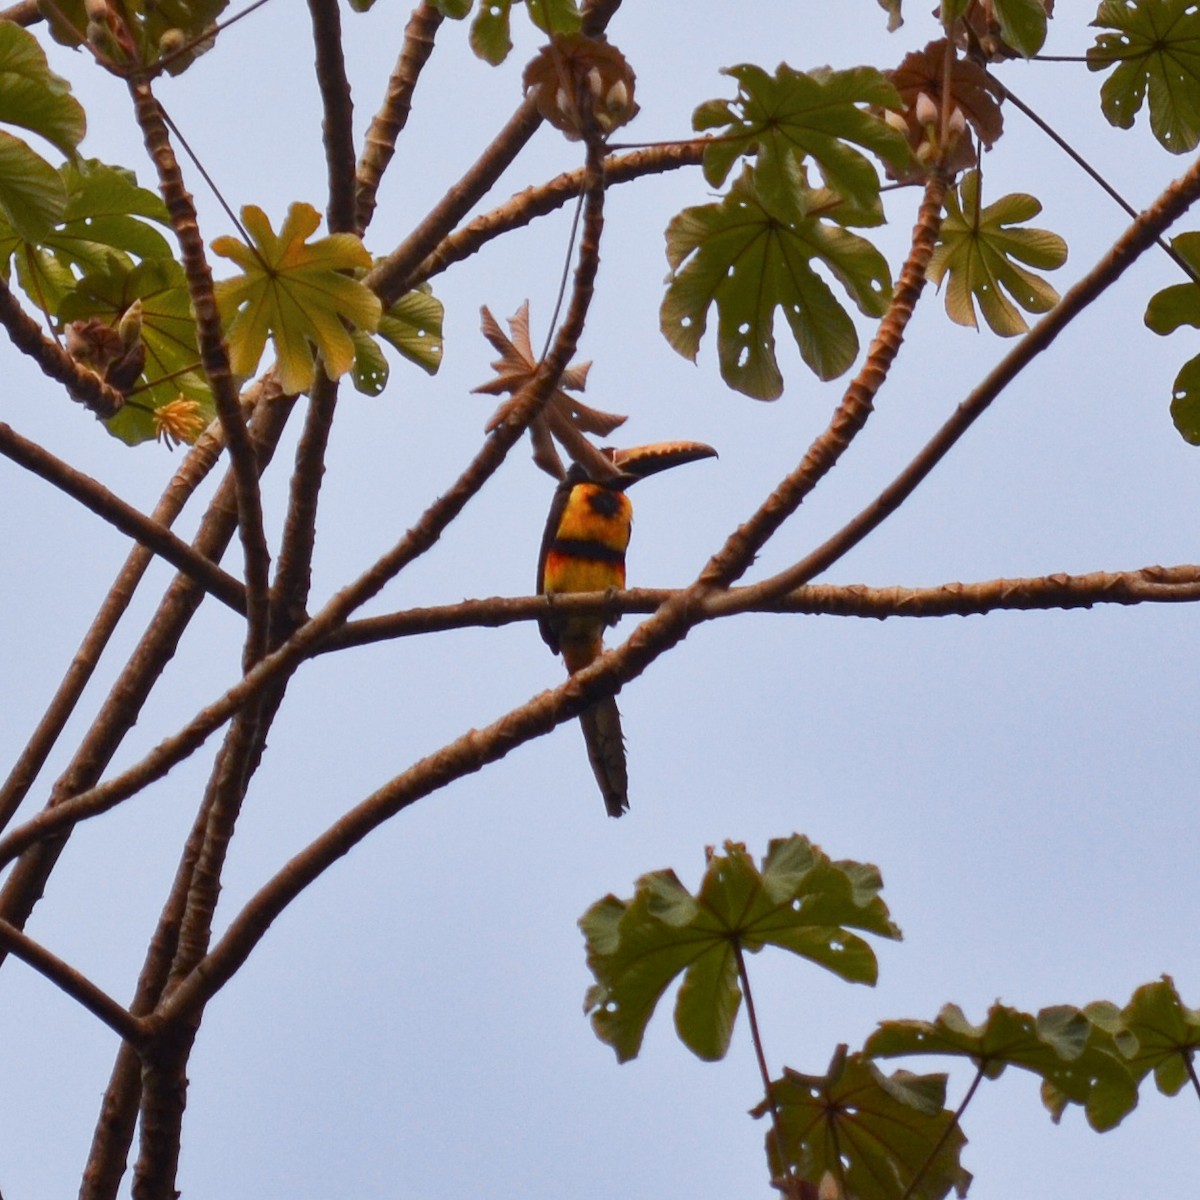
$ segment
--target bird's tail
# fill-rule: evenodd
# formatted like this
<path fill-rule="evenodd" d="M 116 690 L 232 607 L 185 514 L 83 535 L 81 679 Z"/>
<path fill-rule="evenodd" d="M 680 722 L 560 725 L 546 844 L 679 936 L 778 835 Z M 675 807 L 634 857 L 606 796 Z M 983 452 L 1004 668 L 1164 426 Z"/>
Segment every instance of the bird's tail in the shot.
<path fill-rule="evenodd" d="M 629 809 L 627 764 L 619 711 L 614 697 L 604 697 L 579 715 L 591 765 L 602 794 L 609 817 L 619 817 Z"/>
<path fill-rule="evenodd" d="M 579 715 L 590 762 L 609 816 L 620 817 L 629 808 L 627 764 L 619 711 L 614 697 L 609 696 L 598 700 Z M 588 665 L 601 651 L 601 639 L 598 633 L 589 638 L 562 642 L 562 652 L 568 669 L 572 674 Z"/>

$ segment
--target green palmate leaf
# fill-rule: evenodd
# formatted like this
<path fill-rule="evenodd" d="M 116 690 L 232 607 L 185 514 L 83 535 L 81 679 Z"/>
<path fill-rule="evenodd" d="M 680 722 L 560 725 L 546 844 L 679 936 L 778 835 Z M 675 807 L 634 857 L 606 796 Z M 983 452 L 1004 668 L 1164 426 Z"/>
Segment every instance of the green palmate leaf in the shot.
<path fill-rule="evenodd" d="M 0 215 L 23 239 L 36 240 L 45 235 L 62 216 L 66 202 L 65 190 L 59 173 L 19 138 L 0 130 Z"/>
<path fill-rule="evenodd" d="M 234 260 L 244 273 L 216 285 L 217 296 L 225 322 L 233 372 L 245 376 L 256 370 L 268 337 L 273 341 L 281 385 L 286 392 L 307 391 L 315 376 L 314 346 L 321 353 L 325 371 L 335 380 L 353 367 L 356 351 L 346 324 L 369 333 L 377 328 L 381 313 L 380 300 L 364 285 L 342 272 L 369 267 L 371 260 L 358 237 L 344 232 L 309 242 L 321 219 L 312 205 L 293 203 L 277 236 L 262 210 L 253 205 L 242 209 L 242 219 L 253 242 L 253 247 L 231 237 L 219 237 L 211 244 L 214 252 Z"/>
<path fill-rule="evenodd" d="M 417 289 L 404 295 L 381 316 L 378 325 L 378 334 L 410 361 L 431 375 L 436 373 L 441 364 L 443 351 L 442 328 L 444 311 L 442 303 L 433 295 L 428 285 L 424 284 Z"/>
<path fill-rule="evenodd" d="M 997 1004 L 990 1009 L 985 1025 L 971 1025 L 956 1005 L 945 1005 L 934 1022 L 908 1020 L 883 1022 L 866 1043 L 863 1054 L 876 1058 L 916 1055 L 953 1055 L 971 1058 L 986 1078 L 998 1078 L 1009 1065 L 1031 1071 L 1043 1080 L 1043 1097 L 1056 1120 L 1069 1102 L 1082 1105 L 1094 1129 L 1113 1128 L 1137 1104 L 1137 1082 L 1116 1053 L 1112 1039 L 1099 1034 L 1082 1011 L 1064 1005 L 1041 1010 L 1036 1016 Z"/>
<path fill-rule="evenodd" d="M 1172 285 L 1158 292 L 1150 299 L 1144 319 L 1149 329 L 1164 336 L 1184 325 L 1200 327 L 1200 284 L 1188 282 Z M 1175 425 L 1182 437 L 1191 444 L 1200 446 L 1200 355 L 1186 362 L 1174 380 L 1170 413 Z M 1200 232 L 1186 232 L 1172 239 L 1172 247 L 1188 264 L 1196 275 L 1200 277 Z"/>
<path fill-rule="evenodd" d="M 1153 1071 L 1157 1088 L 1166 1095 L 1176 1095 L 1191 1078 L 1189 1068 L 1196 1050 L 1200 1048 L 1200 1011 L 1184 1006 L 1170 976 L 1164 976 L 1161 980 L 1138 987 L 1127 1006 L 1120 1010 L 1110 1004 L 1101 1003 L 1089 1006 L 1085 1012 L 1092 1022 L 1112 1037 L 1134 1075 L 1139 1079 Z"/>
<path fill-rule="evenodd" d="M 503 61 L 511 50 L 510 13 L 514 0 L 487 0 L 479 7 L 471 27 L 470 43 L 477 56 L 494 65 Z M 546 34 L 567 34 L 577 32 L 581 26 L 581 15 L 574 0 L 525 0 L 525 5 L 534 24 Z M 447 12 L 446 15 L 465 16 L 470 7 L 470 0 L 463 6 L 451 6 L 463 11 Z"/>
<path fill-rule="evenodd" d="M 576 0 L 524 0 L 532 22 L 546 34 L 571 34 L 580 31 L 582 20 Z"/>
<path fill-rule="evenodd" d="M 121 317 L 136 300 L 141 302 L 142 319 L 141 339 L 146 349 L 146 363 L 140 383 L 133 392 L 132 399 L 107 425 L 111 433 L 132 445 L 155 437 L 158 432 L 152 412 L 182 396 L 197 402 L 203 424 L 211 420 L 214 410 L 209 390 L 200 369 L 195 324 L 183 269 L 171 258 L 154 258 L 132 267 L 117 254 L 110 254 L 104 267 L 87 275 L 60 302 L 58 314 L 60 324 L 99 317 L 116 329 Z"/>
<path fill-rule="evenodd" d="M 779 1112 L 781 1136 L 778 1140 L 773 1129 L 767 1136 L 768 1154 L 776 1177 L 789 1172 L 817 1188 L 828 1175 L 838 1184 L 837 1195 L 863 1200 L 941 1200 L 953 1190 L 964 1197 L 972 1177 L 958 1161 L 966 1139 L 945 1106 L 945 1075 L 913 1075 L 903 1071 L 887 1077 L 861 1055 L 847 1055 L 841 1046 L 825 1076 L 807 1076 L 786 1068 L 782 1079 L 771 1081 L 770 1090 Z M 770 1110 L 765 1101 L 752 1111 L 760 1118 Z"/>
<path fill-rule="evenodd" d="M 643 875 L 630 902 L 609 896 L 592 906 L 579 922 L 587 943 L 588 962 L 596 981 L 584 1003 L 598 1037 L 613 1047 L 620 1062 L 637 1056 L 649 1018 L 669 984 L 682 975 L 675 1016 L 677 1032 L 684 1044 L 702 1059 L 718 1059 L 726 1053 L 740 1002 L 737 952 L 756 953 L 768 944 L 789 950 L 853 982 L 874 983 L 877 971 L 873 950 L 852 928 L 895 939 L 900 935 L 879 895 L 881 882 L 875 867 L 851 862 L 833 862 L 817 847 L 799 835 L 772 842 L 760 870 L 741 846 L 726 842 L 725 854 L 712 856 L 697 894 L 689 893 L 670 870 Z"/>
<path fill-rule="evenodd" d="M 1174 380 L 1170 410 L 1173 422 L 1179 433 L 1189 444 L 1200 445 L 1200 356 L 1196 356 L 1185 363 Z"/>
<path fill-rule="evenodd" d="M 1100 89 L 1102 110 L 1109 123 L 1128 130 L 1148 96 L 1151 129 L 1160 143 L 1172 153 L 1187 153 L 1200 142 L 1200 13 L 1193 0 L 1102 0 L 1093 25 L 1104 29 L 1088 52 L 1088 67 L 1093 71 L 1113 70 Z"/>
<path fill-rule="evenodd" d="M 939 244 L 929 264 L 928 276 L 939 284 L 948 274 L 945 303 L 950 318 L 960 324 L 977 327 L 976 302 L 990 329 L 1002 336 L 1015 336 L 1029 328 L 1017 307 L 1036 313 L 1048 311 L 1058 300 L 1058 292 L 1042 278 L 1019 264 L 1054 270 L 1066 261 L 1068 248 L 1061 237 L 1045 230 L 1014 227 L 1041 212 L 1041 202 L 1026 194 L 1010 194 L 986 207 L 980 208 L 978 171 L 965 175 L 957 191 L 948 194 Z"/>
<path fill-rule="evenodd" d="M 849 201 L 862 213 L 873 213 L 876 224 L 882 221 L 878 175 L 872 163 L 853 146 L 862 146 L 886 162 L 899 166 L 909 162 L 908 140 L 865 106 L 899 110 L 905 107 L 897 91 L 881 72 L 867 66 L 838 71 L 825 68 L 802 74 L 782 64 L 773 77 L 757 66 L 743 65 L 726 70 L 740 85 L 737 100 L 712 100 L 697 108 L 692 121 L 698 131 L 721 130 L 720 136 L 705 147 L 704 175 L 713 186 L 722 185 L 738 157 L 756 155 L 754 183 L 758 195 L 770 206 L 778 206 L 804 182 L 794 165 L 809 157 L 815 162 L 828 188 Z"/>
<path fill-rule="evenodd" d="M 167 223 L 166 207 L 156 194 L 138 186 L 131 172 L 89 159 L 65 164 L 59 171 L 66 195 L 65 209 L 55 227 L 35 241 L 26 241 L 9 222 L 0 219 L 0 274 L 8 279 L 14 259 L 19 282 L 38 308 L 53 316 L 62 297 L 74 287 L 80 274 L 103 269 L 114 252 L 130 268 L 134 258 L 170 258 L 171 250 L 165 237 L 146 220 Z"/>
<path fill-rule="evenodd" d="M 0 22 L 0 122 L 12 124 L 39 135 L 67 155 L 72 155 L 85 134 L 86 124 L 83 108 L 70 94 L 69 84 L 49 69 L 45 54 L 36 38 L 26 30 L 11 22 Z"/>
<path fill-rule="evenodd" d="M 512 0 L 490 0 L 481 6 L 472 24 L 470 34 L 470 43 L 475 55 L 496 66 L 505 59 L 512 48 L 510 29 L 510 11 Z"/>
<path fill-rule="evenodd" d="M 812 208 L 793 203 L 771 208 L 757 195 L 748 167 L 721 203 L 686 209 L 673 219 L 667 231 L 667 253 L 672 272 L 661 310 L 662 331 L 675 350 L 694 361 L 706 326 L 708 308 L 715 303 L 718 314 L 718 354 L 723 378 L 733 387 L 756 399 L 774 399 L 782 392 L 782 377 L 775 357 L 774 322 L 776 308 L 781 308 L 806 364 L 822 379 L 834 378 L 849 368 L 858 353 L 858 340 L 852 319 L 811 264 L 816 259 L 836 277 L 863 313 L 882 316 L 890 296 L 891 282 L 886 260 L 870 243 L 840 227 Z"/>
<path fill-rule="evenodd" d="M 419 288 L 403 296 L 379 318 L 378 334 L 410 361 L 432 375 L 439 369 L 443 353 L 442 332 L 443 306 L 432 294 L 428 284 L 422 284 Z M 385 388 L 389 374 L 388 363 L 377 340 L 361 330 L 353 330 L 352 335 L 356 351 L 352 377 L 356 389 L 366 394 L 377 395 Z"/>
<path fill-rule="evenodd" d="M 1200 284 L 1190 281 L 1169 286 L 1155 294 L 1149 302 L 1144 319 L 1147 326 L 1159 335 L 1166 335 L 1185 325 L 1200 327 Z M 1188 264 L 1196 276 L 1200 278 L 1200 232 L 1185 232 L 1173 238 L 1171 244 L 1176 253 Z"/>
<path fill-rule="evenodd" d="M 0 21 L 0 121 L 40 135 L 65 154 L 73 154 L 86 129 L 82 106 L 70 95 L 68 83 L 50 70 L 44 53 L 35 37 L 13 22 Z M 20 138 L 6 131 L 0 131 L 0 217 L 23 238 L 34 241 L 45 234 L 62 216 L 67 202 L 63 182 L 57 171 Z"/>
<path fill-rule="evenodd" d="M 1001 38 L 1005 44 L 1026 58 L 1033 56 L 1041 50 L 1047 34 L 1047 15 L 1044 0 L 994 0 L 993 10 L 1000 27 Z"/>
<path fill-rule="evenodd" d="M 112 19 L 115 23 L 102 40 L 92 39 L 97 50 L 123 67 L 135 61 L 149 64 L 212 31 L 218 18 L 228 5 L 229 0 L 121 0 L 119 17 L 114 7 Z M 75 48 L 88 39 L 88 17 L 86 0 L 37 0 L 56 40 Z M 172 57 L 166 68 L 170 74 L 178 74 L 212 46 L 212 39 L 206 38 L 184 52 Z"/>
<path fill-rule="evenodd" d="M 432 0 L 433 6 L 447 18 L 458 20 L 465 18 L 468 14 L 472 6 L 473 0 Z"/>

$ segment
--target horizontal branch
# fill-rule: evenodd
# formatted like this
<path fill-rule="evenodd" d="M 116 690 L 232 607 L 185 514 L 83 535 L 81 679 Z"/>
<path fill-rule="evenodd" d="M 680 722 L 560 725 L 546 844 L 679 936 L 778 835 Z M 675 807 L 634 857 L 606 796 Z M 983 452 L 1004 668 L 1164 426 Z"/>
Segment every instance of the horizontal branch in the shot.
<path fill-rule="evenodd" d="M 803 586 L 775 600 L 754 600 L 752 588 L 738 588 L 712 596 L 703 607 L 711 619 L 746 613 L 829 615 L 874 619 L 982 615 L 1002 611 L 1089 608 L 1102 604 L 1181 603 L 1200 601 L 1200 564 L 1172 567 L 1151 566 L 1131 571 L 1000 579 L 971 583 L 951 582 L 923 588 L 823 584 Z M 649 614 L 683 592 L 678 589 L 637 588 L 622 591 L 468 600 L 448 605 L 419 608 L 350 622 L 315 648 L 316 655 L 412 636 L 466 628 L 493 627 L 544 619 L 547 615 L 616 617 L 622 614 Z"/>
<path fill-rule="evenodd" d="M 123 533 L 160 556 L 238 613 L 245 613 L 245 590 L 239 582 L 162 525 L 119 498 L 93 478 L 77 470 L 36 444 L 18 434 L 7 423 L 0 422 L 0 454 L 58 488 Z"/>
<path fill-rule="evenodd" d="M 145 1033 L 141 1022 L 116 1001 L 85 976 L 8 922 L 0 919 L 0 947 L 23 961 L 84 1007 L 125 1040 L 137 1047 L 145 1041 Z"/>

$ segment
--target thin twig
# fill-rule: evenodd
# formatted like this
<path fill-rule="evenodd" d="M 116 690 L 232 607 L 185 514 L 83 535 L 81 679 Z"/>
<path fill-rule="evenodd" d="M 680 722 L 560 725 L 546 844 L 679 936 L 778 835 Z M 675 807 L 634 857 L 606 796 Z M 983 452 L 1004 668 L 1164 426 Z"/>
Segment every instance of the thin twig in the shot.
<path fill-rule="evenodd" d="M 56 985 L 61 990 L 94 1015 L 126 1041 L 135 1046 L 141 1045 L 145 1039 L 143 1028 L 138 1020 L 92 981 L 8 922 L 0 920 L 0 947 L 25 963 Z"/>
<path fill-rule="evenodd" d="M 436 33 L 444 18 L 442 10 L 424 0 L 413 10 L 406 27 L 401 51 L 389 81 L 384 102 L 372 121 L 365 136 L 361 158 L 357 168 L 356 222 L 360 236 L 367 229 L 375 211 L 378 189 L 383 175 L 392 159 L 399 134 L 407 123 L 417 81 L 434 48 Z"/>
<path fill-rule="evenodd" d="M 997 87 L 1004 98 L 1021 112 L 1065 153 L 1131 218 L 1137 219 L 1138 211 L 1106 179 L 1042 118 L 1031 108 L 1022 101 L 1001 81 L 989 71 L 989 78 Z M 1155 238 L 1156 243 L 1189 278 L 1200 284 L 1200 277 L 1192 266 L 1163 237 Z"/>
<path fill-rule="evenodd" d="M 245 588 L 215 563 L 201 555 L 160 523 L 118 497 L 93 478 L 73 468 L 37 444 L 19 435 L 6 423 L 0 421 L 0 454 L 67 494 L 119 531 L 146 547 L 201 584 L 203 588 L 236 612 L 245 614 Z"/>

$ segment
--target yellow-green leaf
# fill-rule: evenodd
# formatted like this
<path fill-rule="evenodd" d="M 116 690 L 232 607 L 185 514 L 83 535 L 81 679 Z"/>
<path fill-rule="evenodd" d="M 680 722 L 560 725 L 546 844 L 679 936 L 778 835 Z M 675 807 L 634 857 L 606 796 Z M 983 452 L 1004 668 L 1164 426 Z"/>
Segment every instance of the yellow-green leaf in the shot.
<path fill-rule="evenodd" d="M 1040 213 L 1041 205 L 1032 195 L 1010 194 L 986 207 L 980 207 L 980 174 L 974 170 L 965 175 L 957 191 L 947 196 L 945 217 L 938 246 L 929 264 L 928 277 L 939 284 L 948 276 L 945 301 L 947 313 L 956 323 L 977 327 L 976 304 L 990 328 L 1000 336 L 1016 336 L 1029 328 L 1017 307 L 1036 313 L 1047 312 L 1058 301 L 1058 293 L 1049 283 L 1020 264 L 1043 269 L 1056 269 L 1067 260 L 1067 246 L 1061 237 L 1046 230 L 1015 227 Z"/>
<path fill-rule="evenodd" d="M 356 348 L 347 326 L 370 333 L 378 327 L 382 309 L 378 297 L 361 283 L 344 272 L 368 268 L 372 260 L 356 235 L 341 233 L 309 242 L 320 223 L 320 216 L 310 204 L 294 203 L 277 235 L 261 209 L 247 205 L 241 216 L 251 244 L 227 236 L 214 239 L 212 249 L 242 267 L 242 275 L 216 284 L 217 299 L 222 311 L 234 374 L 249 375 L 256 370 L 268 337 L 273 341 L 282 388 L 289 392 L 307 391 L 315 378 L 315 350 L 321 353 L 324 370 L 335 380 L 353 367 Z"/>

